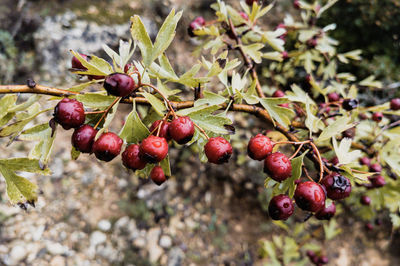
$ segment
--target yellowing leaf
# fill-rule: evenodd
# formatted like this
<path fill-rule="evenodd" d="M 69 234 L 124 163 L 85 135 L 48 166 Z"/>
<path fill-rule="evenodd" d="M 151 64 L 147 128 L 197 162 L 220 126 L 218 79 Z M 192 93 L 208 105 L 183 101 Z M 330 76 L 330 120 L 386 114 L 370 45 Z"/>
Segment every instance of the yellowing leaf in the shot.
<path fill-rule="evenodd" d="M 360 150 L 355 150 L 350 152 L 351 145 L 352 141 L 352 139 L 348 138 L 343 138 L 338 146 L 337 142 L 335 138 L 333 138 L 333 146 L 337 157 L 339 161 L 339 164 L 344 165 L 352 163 L 357 161 L 361 156 L 362 155 Z"/>

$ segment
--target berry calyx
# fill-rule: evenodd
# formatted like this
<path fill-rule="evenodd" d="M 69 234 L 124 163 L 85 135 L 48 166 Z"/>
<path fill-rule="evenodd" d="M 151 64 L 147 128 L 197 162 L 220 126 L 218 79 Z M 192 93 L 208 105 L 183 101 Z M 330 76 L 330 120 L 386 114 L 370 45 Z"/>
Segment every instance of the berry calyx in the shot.
<path fill-rule="evenodd" d="M 360 202 L 362 205 L 366 205 L 366 206 L 370 205 L 371 201 L 371 198 L 365 195 L 364 195 L 360 198 Z"/>
<path fill-rule="evenodd" d="M 191 140 L 195 132 L 194 125 L 190 118 L 186 116 L 176 118 L 170 123 L 169 128 L 169 133 L 173 140 L 174 140 L 179 144 L 185 144 Z"/>
<path fill-rule="evenodd" d="M 140 158 L 139 153 L 139 145 L 135 144 L 130 144 L 132 145 L 127 146 L 125 150 L 122 154 L 122 160 L 123 164 L 126 168 L 136 171 L 134 170 L 139 170 L 143 169 L 146 165 L 147 163 Z"/>
<path fill-rule="evenodd" d="M 344 99 L 342 103 L 342 106 L 345 110 L 350 111 L 358 107 L 358 100 L 356 99 Z"/>
<path fill-rule="evenodd" d="M 380 112 L 375 112 L 374 114 L 373 112 L 372 119 L 373 121 L 378 122 L 382 121 L 383 117 L 383 114 Z"/>
<path fill-rule="evenodd" d="M 117 156 L 118 156 L 121 151 L 121 146 L 122 148 L 123 141 L 119 136 L 114 133 L 110 132 L 106 133 L 104 133 L 94 142 L 93 147 L 93 152 L 95 155 L 97 159 L 108 162 L 112 160 Z"/>
<path fill-rule="evenodd" d="M 71 62 L 71 64 L 72 68 L 82 70 L 87 70 L 87 68 L 83 66 L 83 64 L 79 61 L 77 57 L 73 56 Z M 85 54 L 80 53 L 81 57 L 85 59 L 86 61 L 88 57 L 86 54 Z"/>
<path fill-rule="evenodd" d="M 154 183 L 160 186 L 160 185 L 164 183 L 167 179 L 162 168 L 159 166 L 154 166 L 150 174 L 150 177 Z"/>
<path fill-rule="evenodd" d="M 293 214 L 294 210 L 292 199 L 287 196 L 287 195 L 282 194 L 280 195 L 274 196 L 271 200 L 268 208 L 269 216 L 274 220 L 286 220 Z"/>
<path fill-rule="evenodd" d="M 153 132 L 153 135 L 157 135 L 158 129 L 159 131 L 159 136 L 164 138 L 168 141 L 171 140 L 171 137 L 169 133 L 169 127 L 170 123 L 167 121 L 159 120 L 155 120 L 157 121 L 154 121 L 149 130 L 151 131 L 149 132 Z M 162 122 L 161 128 L 160 129 L 158 128 L 161 122 Z"/>
<path fill-rule="evenodd" d="M 392 99 L 390 102 L 390 109 L 395 110 L 400 110 L 400 98 L 395 98 L 396 99 Z"/>
<path fill-rule="evenodd" d="M 58 103 L 54 109 L 54 120 L 58 123 L 65 129 L 67 130 L 71 128 L 77 128 L 81 126 L 85 121 L 85 113 L 84 108 L 82 103 L 74 99 L 64 98 Z"/>
<path fill-rule="evenodd" d="M 248 144 L 248 148 L 247 149 L 249 157 L 255 160 L 259 160 L 260 161 L 265 159 L 269 153 L 271 153 L 273 148 L 273 144 L 271 140 L 266 136 L 261 134 L 257 134 L 256 136 L 251 138 Z"/>
<path fill-rule="evenodd" d="M 333 202 L 327 207 L 325 206 L 320 209 L 315 213 L 315 217 L 319 220 L 329 220 L 334 216 L 336 212 L 336 208 L 334 203 Z"/>
<path fill-rule="evenodd" d="M 214 137 L 209 139 L 207 143 L 204 147 L 204 150 L 209 162 L 211 163 L 218 164 L 222 164 L 228 162 L 228 161 L 232 154 L 233 150 L 231 144 L 225 139 L 221 137 Z"/>
<path fill-rule="evenodd" d="M 135 89 L 136 88 L 136 84 L 132 77 L 126 74 L 120 73 L 114 73 L 108 76 L 107 76 L 104 82 L 104 87 L 109 94 L 115 96 L 119 97 L 123 97 L 127 96 L 132 93 Z"/>
<path fill-rule="evenodd" d="M 371 182 L 372 188 L 376 188 L 383 187 L 386 183 L 386 182 L 383 176 L 379 175 L 374 177 L 369 177 L 369 181 Z"/>
<path fill-rule="evenodd" d="M 287 156 L 285 154 L 278 152 L 274 153 L 272 153 L 267 156 L 264 162 L 264 172 L 268 174 L 270 177 L 276 181 L 280 182 L 290 177 L 291 175 L 292 168 L 291 163 Z"/>
<path fill-rule="evenodd" d="M 349 196 L 351 191 L 351 184 L 348 178 L 345 177 L 337 173 L 333 173 L 329 175 L 328 175 L 322 179 L 321 183 L 324 187 L 327 193 L 327 197 L 333 200 L 338 200 L 343 199 Z"/>
<path fill-rule="evenodd" d="M 166 139 L 161 137 L 150 135 L 150 136 L 144 139 L 140 145 L 139 150 L 139 155 L 141 159 L 149 163 L 156 163 L 161 161 L 167 156 L 168 152 L 168 145 Z"/>
<path fill-rule="evenodd" d="M 330 93 L 327 95 L 329 103 L 330 102 L 336 102 L 340 100 L 340 95 L 338 93 L 334 92 Z"/>
<path fill-rule="evenodd" d="M 77 150 L 83 153 L 90 153 L 92 152 L 92 148 L 94 141 L 96 135 L 98 131 L 91 126 L 89 125 L 84 125 L 74 130 L 71 141 L 72 142 L 72 146 Z"/>
<path fill-rule="evenodd" d="M 371 164 L 369 168 L 371 172 L 375 172 L 380 173 L 382 170 L 382 166 L 380 164 L 376 163 L 372 164 Z"/>
<path fill-rule="evenodd" d="M 294 198 L 297 205 L 302 209 L 306 211 L 315 212 L 319 210 L 324 206 L 325 202 L 325 193 L 323 189 L 320 185 L 315 182 L 311 181 L 308 181 L 298 184 L 295 190 Z"/>

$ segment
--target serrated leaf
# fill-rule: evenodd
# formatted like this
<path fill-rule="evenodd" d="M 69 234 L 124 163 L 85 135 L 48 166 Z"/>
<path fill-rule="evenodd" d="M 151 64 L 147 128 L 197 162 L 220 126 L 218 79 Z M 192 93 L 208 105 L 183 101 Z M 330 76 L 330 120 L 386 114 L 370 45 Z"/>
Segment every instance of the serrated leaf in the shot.
<path fill-rule="evenodd" d="M 338 134 L 354 126 L 353 124 L 349 124 L 351 120 L 351 118 L 346 116 L 338 118 L 335 122 L 334 122 L 324 129 L 321 133 L 319 137 L 316 141 L 316 143 L 320 143 L 331 138 L 336 136 Z"/>
<path fill-rule="evenodd" d="M 352 140 L 352 139 L 347 138 L 343 138 L 338 146 L 335 138 L 332 139 L 333 143 L 333 146 L 337 157 L 339 161 L 339 164 L 344 165 L 349 164 L 353 162 L 355 162 L 362 156 L 361 151 L 358 150 L 350 151 Z"/>
<path fill-rule="evenodd" d="M 36 159 L 22 158 L 10 158 L 8 159 L 0 159 L 0 163 L 1 167 L 7 168 L 8 170 L 13 171 L 18 171 L 36 173 L 45 175 L 49 175 L 51 170 L 47 169 L 43 169 L 41 168 L 38 160 Z"/>
<path fill-rule="evenodd" d="M 98 83 L 98 80 L 93 80 L 80 84 L 76 85 L 67 89 L 70 91 L 75 92 L 80 92 L 91 85 L 94 84 Z"/>
<path fill-rule="evenodd" d="M 150 65 L 152 61 L 151 59 L 152 55 L 153 45 L 146 29 L 144 25 L 139 16 L 135 15 L 135 16 L 131 17 L 131 34 L 133 39 L 137 44 L 141 52 L 142 57 L 145 65 L 148 66 Z"/>
<path fill-rule="evenodd" d="M 102 110 L 105 109 L 112 104 L 116 97 L 98 93 L 87 93 L 83 94 L 77 94 L 75 98 L 79 101 L 83 103 L 85 107 L 98 109 Z"/>
<path fill-rule="evenodd" d="M 255 44 L 247 45 L 242 45 L 242 47 L 243 51 L 253 59 L 257 64 L 261 63 L 262 59 L 262 52 L 259 51 L 265 46 L 263 44 L 259 43 L 253 43 Z"/>
<path fill-rule="evenodd" d="M 294 115 L 295 114 L 293 110 L 284 107 L 280 107 L 279 104 L 287 103 L 289 101 L 285 98 L 260 98 L 260 102 L 261 104 L 269 114 L 271 117 L 273 121 L 273 122 L 275 126 L 275 121 L 287 128 L 291 124 L 291 120 Z"/>
<path fill-rule="evenodd" d="M 142 92 L 141 95 L 146 98 L 157 113 L 162 117 L 163 117 L 167 109 L 164 103 L 160 99 L 155 96 L 151 94 L 146 92 Z"/>
<path fill-rule="evenodd" d="M 194 102 L 194 106 L 209 105 L 218 105 L 223 103 L 227 101 L 228 100 L 224 97 L 218 94 L 208 91 L 204 91 L 203 94 L 203 98 L 199 99 Z"/>
<path fill-rule="evenodd" d="M 398 138 L 390 141 L 385 144 L 382 148 L 379 153 L 381 158 L 390 168 L 393 171 L 398 175 L 400 175 L 400 143 Z"/>
<path fill-rule="evenodd" d="M 48 111 L 53 109 L 49 108 L 51 109 L 46 109 L 35 113 L 29 116 L 22 120 L 20 120 L 9 125 L 1 128 L 0 131 L 0 137 L 4 137 L 14 135 L 14 136 L 21 132 L 26 125 L 40 114 Z"/>
<path fill-rule="evenodd" d="M 81 55 L 81 54 L 76 52 L 72 50 L 69 51 L 81 62 L 83 66 L 87 68 L 87 70 L 74 70 L 73 73 L 87 75 L 91 75 L 106 76 L 114 72 L 111 66 L 108 62 L 103 59 L 93 55 L 90 55 L 90 60 L 86 61 Z"/>
<path fill-rule="evenodd" d="M 315 116 L 311 110 L 311 105 L 310 103 L 306 103 L 306 114 L 307 116 L 305 122 L 306 127 L 309 129 L 309 134 L 310 138 L 312 137 L 312 133 L 315 133 L 322 129 L 324 129 L 324 125 L 321 119 Z"/>
<path fill-rule="evenodd" d="M 136 110 L 136 105 L 134 100 L 133 102 L 133 109 L 126 119 L 125 123 L 119 134 L 119 136 L 129 144 L 132 143 L 138 143 L 140 142 L 150 134 L 150 133 L 148 129 L 143 123 L 140 118 Z"/>
<path fill-rule="evenodd" d="M 13 204 L 29 202 L 35 202 L 37 199 L 37 193 L 38 189 L 37 185 L 32 183 L 27 179 L 15 174 L 14 172 L 9 169 L 5 167 L 1 167 L 0 172 L 6 180 L 7 190 L 7 194 L 10 202 Z"/>
<path fill-rule="evenodd" d="M 256 80 L 253 80 L 252 83 L 248 89 L 246 93 L 242 94 L 244 100 L 249 104 L 257 104 L 259 101 L 259 99 L 256 92 Z"/>
<path fill-rule="evenodd" d="M 378 81 L 375 80 L 375 76 L 373 74 L 365 79 L 359 82 L 359 85 L 363 86 L 379 88 L 382 88 L 383 86 L 382 82 Z"/>
<path fill-rule="evenodd" d="M 332 219 L 328 222 L 330 223 L 324 223 L 323 225 L 325 236 L 326 239 L 329 240 L 333 238 L 342 232 L 341 228 L 338 228 L 338 225 L 335 219 Z"/>

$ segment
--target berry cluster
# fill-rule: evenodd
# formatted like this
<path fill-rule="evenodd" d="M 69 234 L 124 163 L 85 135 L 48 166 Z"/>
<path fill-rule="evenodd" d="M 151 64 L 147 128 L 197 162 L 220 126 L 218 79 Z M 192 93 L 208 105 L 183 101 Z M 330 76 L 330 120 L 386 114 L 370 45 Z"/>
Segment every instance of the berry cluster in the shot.
<path fill-rule="evenodd" d="M 323 265 L 328 263 L 329 261 L 328 257 L 324 255 L 320 255 L 318 256 L 314 251 L 310 250 L 309 249 L 306 253 L 307 256 L 314 265 L 319 265 L 317 266 Z"/>

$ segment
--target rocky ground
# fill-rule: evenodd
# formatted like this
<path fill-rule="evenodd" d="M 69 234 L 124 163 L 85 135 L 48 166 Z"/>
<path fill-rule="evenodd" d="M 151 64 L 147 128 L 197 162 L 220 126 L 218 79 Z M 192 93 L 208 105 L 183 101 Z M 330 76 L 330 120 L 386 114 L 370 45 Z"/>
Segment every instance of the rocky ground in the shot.
<path fill-rule="evenodd" d="M 142 180 L 122 168 L 119 157 L 107 165 L 87 156 L 82 156 L 76 161 L 70 161 L 70 131 L 59 130 L 51 164 L 52 173 L 51 177 L 24 175 L 37 183 L 42 191 L 36 208 L 29 208 L 26 212 L 7 203 L 4 181 L 0 183 L 0 264 L 11 265 L 172 265 L 262 265 L 265 261 L 258 257 L 258 241 L 282 233 L 269 219 L 264 210 L 263 193 L 263 176 L 260 165 L 247 160 L 242 164 L 231 163 L 223 166 L 200 164 L 197 157 L 192 155 L 189 149 L 171 151 L 173 175 L 167 183 L 159 187 L 147 180 Z M 177 72 L 182 72 L 191 62 L 190 52 L 193 47 L 185 34 L 185 27 L 191 19 L 208 8 L 210 1 L 139 1 L 116 0 L 108 7 L 106 1 L 51 1 L 24 1 L 4 0 L 0 5 L 0 21 L 10 36 L 14 36 L 16 48 L 20 53 L 11 59 L 0 50 L 0 62 L 7 59 L 7 65 L 1 64 L 1 78 L 10 83 L 20 83 L 32 75 L 38 82 L 65 87 L 76 79 L 67 72 L 70 58 L 69 49 L 102 55 L 101 46 L 103 42 L 115 48 L 119 39 L 127 37 L 129 25 L 121 23 L 132 13 L 140 13 L 153 36 L 161 18 L 166 16 L 171 6 L 191 11 L 182 18 L 182 26 L 178 30 L 178 37 L 169 53 Z M 390 232 L 384 230 L 366 235 L 362 224 L 344 216 L 340 221 L 344 232 L 339 238 L 324 245 L 321 238 L 315 238 L 316 243 L 326 248 L 332 265 L 399 265 L 398 252 L 388 253 L 393 244 Z M 6 148 L 6 140 L 0 140 L 1 158 L 26 156 L 30 144 L 15 143 Z M 255 127 L 254 119 L 237 120 L 237 125 L 249 128 Z M 129 110 L 122 106 L 121 115 L 114 123 L 117 127 Z M 245 148 L 238 146 L 235 153 L 245 153 Z M 42 116 L 39 120 L 46 121 L 50 117 Z M 237 156 L 234 161 L 242 161 Z M 244 137 L 251 136 L 248 131 Z"/>

